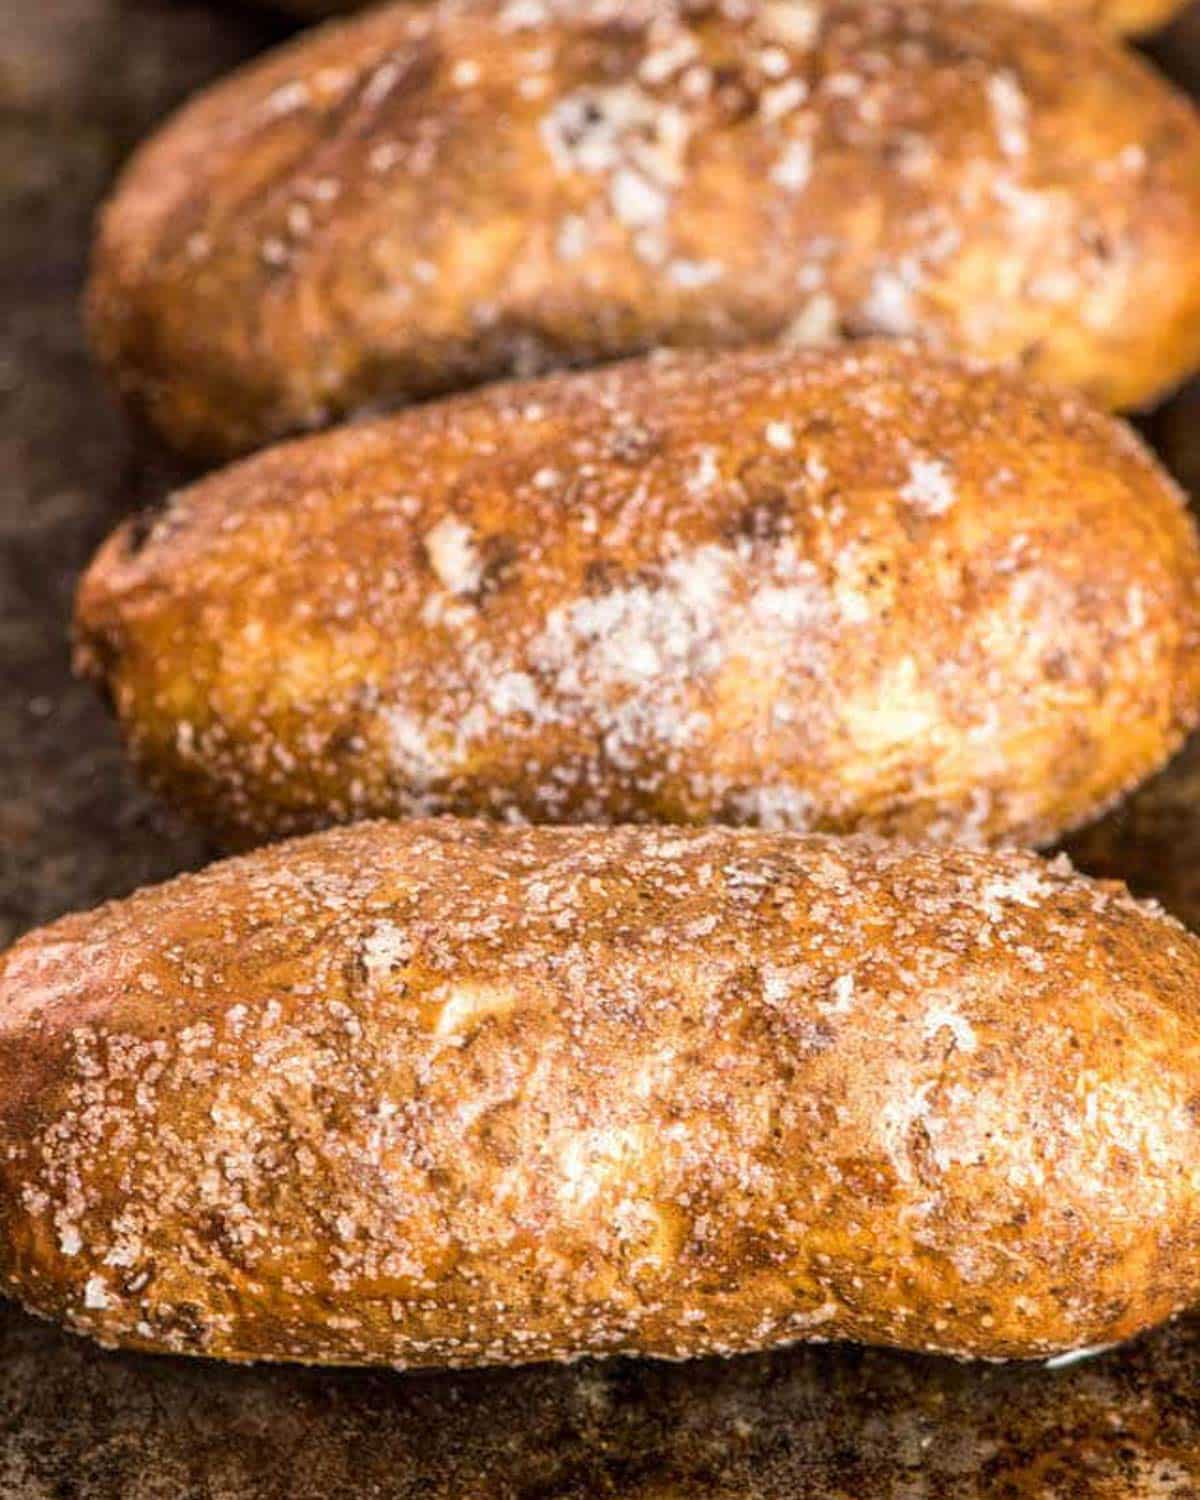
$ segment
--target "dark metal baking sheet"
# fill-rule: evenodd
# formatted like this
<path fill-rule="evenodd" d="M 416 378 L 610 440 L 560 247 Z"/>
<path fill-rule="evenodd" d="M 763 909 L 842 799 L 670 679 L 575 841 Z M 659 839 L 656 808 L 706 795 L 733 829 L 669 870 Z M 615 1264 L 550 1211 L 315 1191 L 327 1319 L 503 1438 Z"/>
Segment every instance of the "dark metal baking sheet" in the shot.
<path fill-rule="evenodd" d="M 976 1500 L 1200 1500 L 1200 1316 L 1069 1369 L 981 1368 L 850 1349 L 801 1348 L 764 1357 L 677 1367 L 626 1362 L 464 1376 L 250 1369 L 106 1354 L 0 1304 L 0 1500 L 296 1500 L 366 1496 L 412 1500 L 571 1500 L 614 1495 L 636 1500 Z M 227 0 L 0 0 L 0 944 L 35 923 L 204 861 L 204 840 L 173 822 L 128 776 L 103 708 L 69 674 L 66 623 L 77 570 L 115 519 L 171 482 L 166 464 L 133 446 L 96 384 L 85 355 L 76 309 L 93 206 L 132 143 L 180 96 L 285 33 L 284 23 Z M 1167 772 L 1070 847 L 1084 868 L 1122 876 L 1200 930 L 1200 741 Z M 1180 472 L 1200 484 L 1200 397 L 1192 395 L 1149 424 Z M 1176 71 L 1200 79 L 1200 6 L 1158 50 Z"/>

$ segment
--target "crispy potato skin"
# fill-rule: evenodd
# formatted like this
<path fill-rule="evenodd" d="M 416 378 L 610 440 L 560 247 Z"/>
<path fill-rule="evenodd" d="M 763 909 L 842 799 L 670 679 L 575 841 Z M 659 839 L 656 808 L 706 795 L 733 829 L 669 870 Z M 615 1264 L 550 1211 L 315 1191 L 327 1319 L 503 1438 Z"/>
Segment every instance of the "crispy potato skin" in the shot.
<path fill-rule="evenodd" d="M 1017 10 L 1085 20 L 1116 34 L 1141 34 L 1158 28 L 1183 9 L 1189 0 L 996 0 Z M 314 18 L 344 15 L 362 8 L 362 0 L 276 0 L 277 6 L 299 16 Z M 793 0 L 799 9 L 809 0 Z M 944 0 L 949 5 L 957 0 Z"/>
<path fill-rule="evenodd" d="M 660 355 L 613 368 L 496 388 L 277 448 L 177 494 L 157 521 L 132 520 L 106 543 L 83 580 L 77 602 L 78 665 L 107 688 L 133 756 L 160 791 L 235 844 L 366 816 L 453 812 L 548 822 L 718 822 L 1044 843 L 1096 812 L 1166 759 L 1196 717 L 1200 696 L 1200 550 L 1179 494 L 1128 430 L 1075 397 L 904 346 L 867 344 L 830 351 Z"/>
<path fill-rule="evenodd" d="M 1090 17 L 1095 23 L 1116 34 L 1144 35 L 1162 27 L 1184 11 L 1193 0 L 1126 0 L 1114 0 L 1114 4 L 1101 1 L 1095 6 L 1078 7 L 1073 2 L 1060 4 L 1060 0 L 1006 0 L 1022 9 L 1037 10 L 1045 7 L 1048 13 L 1078 15 L 1085 18 Z"/>
<path fill-rule="evenodd" d="M 1030 855 L 731 830 L 525 829 L 451 821 L 357 824 L 227 862 L 33 933 L 7 953 L 0 979 L 0 1277 L 29 1306 L 109 1343 L 230 1358 L 425 1365 L 501 1363 L 624 1352 L 676 1358 L 831 1337 L 988 1358 L 1033 1356 L 1121 1339 L 1182 1309 L 1200 1294 L 1200 944 L 1159 910 Z"/>
<path fill-rule="evenodd" d="M 449 0 L 440 6 L 392 6 L 306 37 L 200 96 L 135 157 L 101 220 L 89 301 L 94 346 L 132 406 L 182 451 L 219 458 L 352 414 L 512 374 L 610 359 L 662 344 L 705 346 L 906 334 L 998 361 L 1014 360 L 1117 408 L 1149 403 L 1200 360 L 1200 126 L 1190 103 L 1089 25 L 991 9 L 865 0 L 810 8 L 784 0 L 681 19 L 668 3 L 563 0 L 528 28 L 512 0 Z"/>

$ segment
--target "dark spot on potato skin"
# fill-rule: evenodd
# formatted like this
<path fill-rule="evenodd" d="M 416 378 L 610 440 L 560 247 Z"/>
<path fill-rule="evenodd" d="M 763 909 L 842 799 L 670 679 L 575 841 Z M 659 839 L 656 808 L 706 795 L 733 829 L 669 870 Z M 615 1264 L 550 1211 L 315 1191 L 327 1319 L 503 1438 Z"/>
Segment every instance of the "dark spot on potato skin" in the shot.
<path fill-rule="evenodd" d="M 617 427 L 606 445 L 607 454 L 616 462 L 636 467 L 646 463 L 662 450 L 663 440 L 661 435 L 649 426 L 635 423 L 627 423 Z"/>
<path fill-rule="evenodd" d="M 764 543 L 776 543 L 793 530 L 792 508 L 786 496 L 780 491 L 755 500 L 738 512 L 723 533 L 729 541 L 735 543 L 741 540 Z"/>
<path fill-rule="evenodd" d="M 151 1308 L 146 1311 L 145 1321 L 153 1327 L 157 1335 L 174 1346 L 193 1352 L 203 1352 L 211 1336 L 211 1327 L 207 1321 L 204 1309 L 197 1304 L 189 1302 L 180 1302 Z"/>
<path fill-rule="evenodd" d="M 608 558 L 599 558 L 588 561 L 584 573 L 584 590 L 589 597 L 600 597 L 622 586 L 626 577 L 625 573 L 618 563 Z"/>
<path fill-rule="evenodd" d="M 728 125 L 736 125 L 749 119 L 756 113 L 759 105 L 759 90 L 741 65 L 731 63 L 714 69 L 712 80 L 712 96 L 721 120 Z"/>
<path fill-rule="evenodd" d="M 1063 653 L 1059 651 L 1053 651 L 1042 657 L 1042 670 L 1046 680 L 1053 683 L 1065 681 L 1071 676 L 1070 659 Z"/>
<path fill-rule="evenodd" d="M 521 549 L 520 543 L 515 536 L 497 533 L 484 538 L 480 544 L 481 576 L 479 587 L 472 596 L 477 603 L 483 603 L 515 583 L 519 573 L 518 565 Z"/>

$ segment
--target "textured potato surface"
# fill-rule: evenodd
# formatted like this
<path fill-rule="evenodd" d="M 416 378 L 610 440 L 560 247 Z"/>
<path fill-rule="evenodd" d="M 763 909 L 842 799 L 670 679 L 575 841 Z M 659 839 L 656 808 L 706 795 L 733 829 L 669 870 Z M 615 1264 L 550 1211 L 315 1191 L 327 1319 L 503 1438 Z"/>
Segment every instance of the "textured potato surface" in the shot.
<path fill-rule="evenodd" d="M 101 221 L 90 300 L 94 345 L 131 404 L 176 446 L 202 457 L 226 456 L 340 417 L 505 376 L 609 359 L 666 343 L 708 347 L 780 339 L 798 345 L 873 334 L 919 336 L 935 346 L 1009 360 L 1121 408 L 1152 401 L 1200 360 L 1200 124 L 1190 103 L 1089 24 L 974 6 L 847 0 L 812 6 L 781 0 L 664 4 L 656 0 L 447 0 L 441 6 L 391 6 L 304 38 L 203 94 L 136 155 Z"/>
<path fill-rule="evenodd" d="M 1162 25 L 1187 6 L 1188 0 L 996 0 L 1017 10 L 1083 19 L 1115 33 L 1143 33 Z M 334 16 L 361 9 L 363 0 L 275 0 L 279 7 L 300 16 L 311 18 Z M 814 0 L 790 0 L 801 15 Z M 949 5 L 958 0 L 944 0 Z"/>
<path fill-rule="evenodd" d="M 1159 910 L 1032 855 L 726 830 L 518 829 L 454 820 L 356 825 L 267 849 L 49 926 L 20 941 L 0 964 L 0 1280 L 27 1305 L 109 1343 L 233 1358 L 418 1365 L 505 1363 L 626 1352 L 676 1358 L 830 1337 L 986 1358 L 1040 1355 L 1122 1339 L 1196 1301 L 1200 1283 L 1200 944 Z"/>
<path fill-rule="evenodd" d="M 278 448 L 176 495 L 159 518 L 130 521 L 100 551 L 77 600 L 78 663 L 108 688 L 134 758 L 172 801 L 236 844 L 363 816 L 455 812 L 547 822 L 705 822 L 1047 842 L 1109 803 L 1175 749 L 1200 704 L 1200 551 L 1178 493 L 1128 430 L 1081 400 L 910 348 L 862 345 L 830 351 L 673 355 L 493 389 Z"/>

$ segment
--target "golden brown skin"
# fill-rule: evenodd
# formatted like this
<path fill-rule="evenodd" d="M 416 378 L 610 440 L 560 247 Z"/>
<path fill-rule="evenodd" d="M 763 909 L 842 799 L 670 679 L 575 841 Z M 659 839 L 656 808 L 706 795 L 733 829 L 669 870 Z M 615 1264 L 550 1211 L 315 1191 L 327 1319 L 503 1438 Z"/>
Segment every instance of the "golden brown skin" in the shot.
<path fill-rule="evenodd" d="M 1116 34 L 1142 34 L 1158 29 L 1183 10 L 1193 0 L 1001 0 L 1004 4 L 1022 11 L 1039 12 L 1052 16 L 1077 18 L 1088 21 Z"/>
<path fill-rule="evenodd" d="M 1163 25 L 1186 6 L 1189 0 L 996 0 L 1017 10 L 1086 20 L 1116 34 L 1145 33 Z M 363 0 L 276 0 L 277 7 L 306 18 L 319 18 L 345 14 L 363 8 Z M 798 9 L 811 0 L 793 0 Z M 957 0 L 943 0 L 949 5 Z"/>
<path fill-rule="evenodd" d="M 660 356 L 601 371 L 496 388 L 273 450 L 176 495 L 158 521 L 127 522 L 104 547 L 83 580 L 77 606 L 78 664 L 108 688 L 131 752 L 157 788 L 235 844 L 366 816 L 452 811 L 547 822 L 716 822 L 1045 842 L 1098 811 L 1168 757 L 1200 705 L 1200 549 L 1178 493 L 1126 428 L 1076 398 L 894 344 L 846 350 Z"/>
<path fill-rule="evenodd" d="M 777 0 L 702 4 L 689 21 L 658 0 L 447 0 L 439 6 L 392 6 L 304 38 L 199 97 L 135 157 L 102 218 L 89 302 L 94 345 L 131 404 L 177 447 L 202 457 L 225 456 L 340 417 L 516 373 L 614 358 L 663 343 L 709 347 L 769 340 L 808 343 L 869 333 L 913 336 L 999 361 L 1011 359 L 1118 408 L 1150 402 L 1200 361 L 1200 124 L 1190 103 L 1090 25 L 986 8 L 849 0 L 813 7 Z"/>
<path fill-rule="evenodd" d="M 0 1279 L 26 1305 L 108 1343 L 237 1359 L 464 1366 L 624 1352 L 676 1358 L 765 1348 L 796 1339 L 840 1339 L 991 1358 L 1035 1356 L 1120 1340 L 1183 1309 L 1200 1294 L 1200 944 L 1160 910 L 1031 855 L 725 830 L 518 829 L 452 820 L 357 825 L 270 848 L 51 925 L 18 942 L 0 966 Z"/>
<path fill-rule="evenodd" d="M 1072 0 L 1003 0 L 1007 4 L 1015 4 L 1019 9 L 1036 10 L 1045 9 L 1049 14 L 1076 15 L 1117 34 L 1143 35 L 1161 28 L 1187 9 L 1195 0 L 1094 0 L 1087 0 L 1081 5 Z"/>

